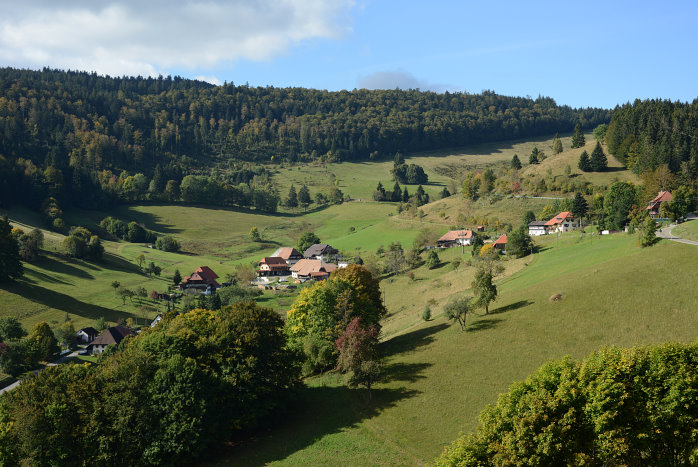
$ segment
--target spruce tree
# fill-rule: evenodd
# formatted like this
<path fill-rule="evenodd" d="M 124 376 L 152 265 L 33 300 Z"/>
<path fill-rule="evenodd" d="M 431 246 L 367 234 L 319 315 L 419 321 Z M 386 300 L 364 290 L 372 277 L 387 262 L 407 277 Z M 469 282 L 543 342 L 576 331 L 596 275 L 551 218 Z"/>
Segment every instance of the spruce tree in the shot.
<path fill-rule="evenodd" d="M 607 167 L 607 158 L 603 151 L 599 142 L 598 141 L 591 155 L 590 162 L 591 169 L 596 172 L 604 171 Z"/>
<path fill-rule="evenodd" d="M 391 194 L 391 201 L 396 202 L 400 202 L 402 198 L 402 191 L 400 186 L 398 182 L 396 181 Z"/>
<path fill-rule="evenodd" d="M 582 147 L 585 145 L 585 138 L 580 124 L 578 123 L 577 123 L 574 130 L 574 134 L 572 138 L 572 143 L 571 147 L 573 148 L 577 148 Z"/>
<path fill-rule="evenodd" d="M 519 158 L 517 154 L 514 154 L 514 155 L 511 161 L 511 167 L 516 170 L 520 170 L 522 167 L 522 165 Z"/>
<path fill-rule="evenodd" d="M 288 197 L 286 201 L 286 206 L 289 208 L 296 208 L 298 205 L 298 200 L 296 190 L 294 185 L 292 184 L 289 190 Z"/>
<path fill-rule="evenodd" d="M 539 152 L 538 148 L 534 146 L 534 147 L 529 158 L 529 164 L 537 164 L 539 163 L 538 156 Z"/>
<path fill-rule="evenodd" d="M 585 149 L 580 156 L 578 167 L 581 170 L 585 172 L 589 172 L 592 170 L 590 161 L 588 153 L 587 153 Z"/>
<path fill-rule="evenodd" d="M 556 134 L 552 146 L 553 154 L 558 154 L 562 152 L 563 150 L 561 139 L 560 139 L 558 134 Z"/>
<path fill-rule="evenodd" d="M 409 202 L 409 199 L 410 195 L 409 195 L 407 187 L 405 187 L 402 194 L 402 202 L 406 202 L 405 203 Z"/>
<path fill-rule="evenodd" d="M 576 192 L 575 197 L 573 203 L 572 214 L 581 220 L 585 216 L 588 211 L 588 205 L 585 199 L 580 192 Z"/>
<path fill-rule="evenodd" d="M 308 187 L 304 184 L 298 192 L 298 196 L 297 197 L 299 205 L 305 209 L 312 203 L 312 201 Z"/>

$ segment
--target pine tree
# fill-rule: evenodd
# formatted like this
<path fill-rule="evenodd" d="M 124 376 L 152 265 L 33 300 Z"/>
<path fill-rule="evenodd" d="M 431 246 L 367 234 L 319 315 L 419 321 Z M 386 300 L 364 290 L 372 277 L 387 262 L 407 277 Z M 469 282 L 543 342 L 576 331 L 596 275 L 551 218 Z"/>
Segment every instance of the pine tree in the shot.
<path fill-rule="evenodd" d="M 178 286 L 182 279 L 180 271 L 177 269 L 176 269 L 173 276 L 173 284 L 176 286 Z"/>
<path fill-rule="evenodd" d="M 298 202 L 300 205 L 304 210 L 312 203 L 312 199 L 311 199 L 308 187 L 304 184 L 298 192 Z"/>
<path fill-rule="evenodd" d="M 590 172 L 592 169 L 591 164 L 588 153 L 587 153 L 585 149 L 580 156 L 578 167 L 581 170 L 585 172 Z"/>
<path fill-rule="evenodd" d="M 292 184 L 289 190 L 288 197 L 286 201 L 286 206 L 289 208 L 294 208 L 298 207 L 298 200 L 296 190 L 294 185 Z"/>
<path fill-rule="evenodd" d="M 577 148 L 582 147 L 585 145 L 585 138 L 580 124 L 578 123 L 577 123 L 574 130 L 574 134 L 572 138 L 572 143 L 571 147 L 573 148 Z"/>
<path fill-rule="evenodd" d="M 407 187 L 405 187 L 402 194 L 402 202 L 406 202 L 405 203 L 409 202 L 409 195 Z"/>
<path fill-rule="evenodd" d="M 588 211 L 588 205 L 585 199 L 580 192 L 576 192 L 575 197 L 573 203 L 572 214 L 581 220 L 585 216 Z"/>
<path fill-rule="evenodd" d="M 520 170 L 522 167 L 522 165 L 519 158 L 517 154 L 514 154 L 514 155 L 511 161 L 511 167 L 516 170 Z"/>
<path fill-rule="evenodd" d="M 539 152 L 538 148 L 534 146 L 534 147 L 529 158 L 529 164 L 537 164 L 539 163 L 538 156 Z"/>
<path fill-rule="evenodd" d="M 591 155 L 590 162 L 591 169 L 596 172 L 604 171 L 607 167 L 608 162 L 606 156 L 603 151 L 599 142 L 598 141 Z"/>
<path fill-rule="evenodd" d="M 396 181 L 391 194 L 391 201 L 396 202 L 400 202 L 402 198 L 402 191 L 400 186 L 398 182 Z"/>
<path fill-rule="evenodd" d="M 561 140 L 558 134 L 556 133 L 552 146 L 553 154 L 558 154 L 562 152 L 563 148 Z"/>

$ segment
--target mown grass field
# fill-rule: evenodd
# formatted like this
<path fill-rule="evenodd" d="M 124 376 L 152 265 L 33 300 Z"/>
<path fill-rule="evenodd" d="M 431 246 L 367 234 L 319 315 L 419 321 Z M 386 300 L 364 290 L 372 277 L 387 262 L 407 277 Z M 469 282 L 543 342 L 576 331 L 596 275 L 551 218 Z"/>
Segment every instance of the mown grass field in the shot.
<path fill-rule="evenodd" d="M 546 361 L 568 355 L 578 359 L 605 345 L 629 346 L 668 341 L 692 342 L 698 335 L 698 296 L 686 292 L 687 285 L 698 282 L 698 247 L 665 241 L 649 249 L 636 248 L 634 235 L 620 234 L 581 240 L 578 234 L 540 240 L 544 249 L 529 265 L 499 282 L 501 294 L 488 317 L 481 314 L 470 319 L 465 333 L 439 316 L 427 323 L 418 321 L 412 312 L 405 309 L 414 325 L 383 343 L 383 349 L 387 356 L 383 382 L 373 391 L 373 401 L 368 401 L 365 390 L 345 388 L 338 376 L 332 374 L 310 380 L 285 421 L 248 444 L 234 447 L 212 464 L 217 465 L 329 465 L 420 465 L 436 457 L 460 432 L 472 431 L 477 425 L 477 415 L 514 381 L 521 380 Z M 396 281 L 394 290 L 386 285 L 386 298 L 405 289 Z M 563 300 L 550 302 L 551 295 L 562 293 Z M 415 299 L 405 296 L 405 304 Z"/>
<path fill-rule="evenodd" d="M 682 238 L 695 241 L 698 241 L 698 221 L 694 220 L 680 225 L 672 229 L 672 233 L 676 236 Z"/>

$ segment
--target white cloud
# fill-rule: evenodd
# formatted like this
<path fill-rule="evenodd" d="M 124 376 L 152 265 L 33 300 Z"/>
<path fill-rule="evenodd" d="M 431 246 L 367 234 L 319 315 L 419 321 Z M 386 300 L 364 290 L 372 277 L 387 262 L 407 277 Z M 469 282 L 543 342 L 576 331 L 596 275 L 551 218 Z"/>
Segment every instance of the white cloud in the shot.
<path fill-rule="evenodd" d="M 26 0 L 3 6 L 3 13 L 0 17 L 0 63 L 12 66 L 70 68 L 114 75 L 153 75 L 173 67 L 183 67 L 191 70 L 219 66 L 224 63 L 242 59 L 260 61 L 269 60 L 304 40 L 319 38 L 338 38 L 350 30 L 348 14 L 353 5 L 352 0 L 213 0 L 205 1 L 123 0 L 107 3 L 91 0 Z"/>
<path fill-rule="evenodd" d="M 368 89 L 393 89 L 397 88 L 405 90 L 410 89 L 430 90 L 436 92 L 443 92 L 453 90 L 453 86 L 443 84 L 433 83 L 419 79 L 410 73 L 403 70 L 395 71 L 380 71 L 364 76 L 360 75 L 357 79 L 357 87 Z"/>

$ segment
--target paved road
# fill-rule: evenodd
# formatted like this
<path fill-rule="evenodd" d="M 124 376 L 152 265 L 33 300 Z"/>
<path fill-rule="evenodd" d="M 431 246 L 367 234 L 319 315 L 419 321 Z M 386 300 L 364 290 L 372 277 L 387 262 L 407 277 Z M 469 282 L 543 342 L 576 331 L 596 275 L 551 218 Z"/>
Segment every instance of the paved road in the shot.
<path fill-rule="evenodd" d="M 64 363 L 70 359 L 77 356 L 81 350 L 79 350 L 71 353 L 60 358 L 54 362 L 46 364 L 48 366 L 56 366 L 60 364 Z M 9 385 L 4 388 L 0 389 L 0 394 L 13 390 L 16 387 L 22 382 L 22 378 Z M 39 370 L 35 370 L 33 374 L 38 374 Z"/>
<path fill-rule="evenodd" d="M 694 245 L 698 245 L 698 241 L 689 240 L 680 238 L 673 235 L 672 230 L 678 224 L 672 224 L 657 231 L 657 236 L 661 238 L 667 239 L 681 243 Z M 698 216 L 692 215 L 687 216 L 688 221 L 698 222 Z"/>

